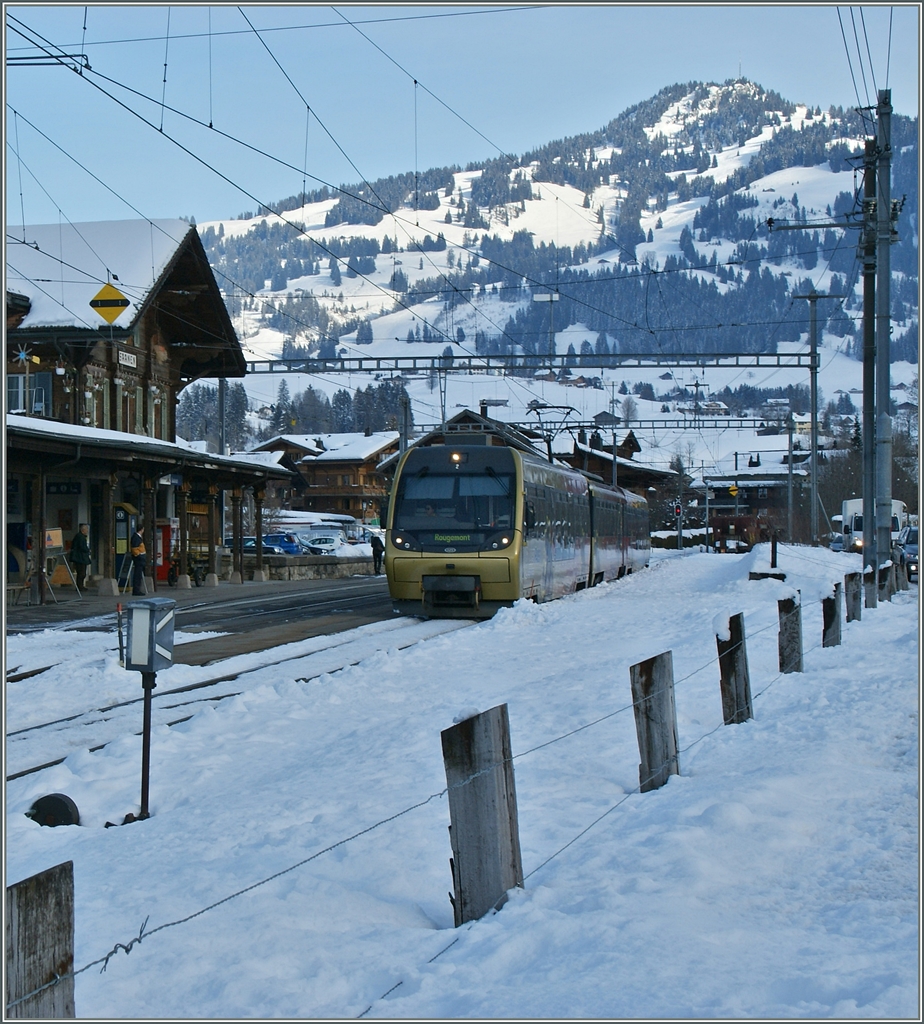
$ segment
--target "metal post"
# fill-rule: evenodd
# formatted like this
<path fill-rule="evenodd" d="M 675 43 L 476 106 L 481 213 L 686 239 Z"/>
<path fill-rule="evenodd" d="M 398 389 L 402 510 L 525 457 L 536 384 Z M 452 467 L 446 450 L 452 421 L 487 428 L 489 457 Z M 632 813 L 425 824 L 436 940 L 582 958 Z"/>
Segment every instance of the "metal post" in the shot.
<path fill-rule="evenodd" d="M 225 414 L 225 405 L 227 382 L 225 378 L 219 378 L 218 387 L 218 446 L 220 455 L 225 455 L 227 446 L 226 437 Z"/>
<path fill-rule="evenodd" d="M 613 431 L 613 446 L 612 477 L 612 485 L 617 487 L 617 448 L 616 425 L 614 422 Z"/>
<path fill-rule="evenodd" d="M 817 446 L 818 430 L 818 413 L 817 382 L 819 365 L 818 344 L 817 299 L 822 298 L 842 299 L 848 296 L 831 294 L 823 295 L 818 293 L 813 289 L 809 294 L 792 296 L 796 298 L 808 300 L 810 305 L 810 357 L 811 423 L 811 543 L 816 546 L 819 540 L 818 527 L 818 509 L 819 503 L 817 483 L 818 465 L 818 450 Z"/>
<path fill-rule="evenodd" d="M 156 684 L 156 672 L 142 672 L 142 685 L 144 693 L 143 712 L 142 747 L 141 790 L 141 802 L 140 819 L 147 819 L 149 815 L 150 746 L 151 728 L 152 691 Z"/>
<path fill-rule="evenodd" d="M 703 478 L 705 494 L 705 524 L 706 546 L 706 551 L 707 553 L 711 552 L 709 521 L 709 490 L 708 481 L 703 473 Z"/>
<path fill-rule="evenodd" d="M 787 514 L 787 540 L 790 544 L 794 541 L 793 532 L 793 418 L 791 409 L 788 416 L 788 463 L 787 496 L 788 509 Z"/>
<path fill-rule="evenodd" d="M 876 428 L 875 415 L 876 337 L 875 333 L 876 252 L 875 214 L 877 146 L 875 140 L 867 140 L 865 147 L 863 254 L 863 408 L 862 412 L 863 452 L 863 561 L 865 567 L 873 571 L 873 585 L 866 588 L 866 607 L 876 607 L 878 603 L 876 580 L 878 561 L 876 518 Z"/>
<path fill-rule="evenodd" d="M 407 450 L 408 434 L 408 413 L 409 399 L 407 393 L 402 389 L 398 396 L 399 400 L 399 454 L 403 454 Z"/>
<path fill-rule="evenodd" d="M 255 578 L 259 580 L 263 580 L 263 508 L 265 496 L 265 491 L 254 488 L 254 492 L 255 513 L 256 555 Z M 241 569 L 243 573 L 243 565 Z"/>
<path fill-rule="evenodd" d="M 817 295 L 813 290 L 810 300 L 810 352 L 811 356 L 810 389 L 811 416 L 810 420 L 811 440 L 810 448 L 811 454 L 810 511 L 811 546 L 818 546 L 818 526 L 817 449 L 818 421 L 817 379 L 818 369 L 817 306 Z"/>
<path fill-rule="evenodd" d="M 891 90 L 881 89 L 877 110 L 878 162 L 876 272 L 877 287 L 876 300 L 876 472 L 877 476 L 876 507 L 877 550 L 881 561 L 891 552 L 891 526 L 892 426 L 890 412 L 890 256 L 891 234 Z"/>
<path fill-rule="evenodd" d="M 47 486 L 45 469 L 41 468 L 39 475 L 39 528 L 37 550 L 37 562 L 35 569 L 38 591 L 38 600 L 41 605 L 46 604 L 46 591 L 47 587 L 46 572 L 46 558 L 47 504 Z"/>
<path fill-rule="evenodd" d="M 678 508 L 681 512 L 677 517 L 677 542 L 678 550 L 682 550 L 683 546 L 682 528 L 683 516 L 682 518 L 683 496 L 683 471 L 682 462 L 680 462 L 678 472 L 679 493 L 678 496 Z"/>

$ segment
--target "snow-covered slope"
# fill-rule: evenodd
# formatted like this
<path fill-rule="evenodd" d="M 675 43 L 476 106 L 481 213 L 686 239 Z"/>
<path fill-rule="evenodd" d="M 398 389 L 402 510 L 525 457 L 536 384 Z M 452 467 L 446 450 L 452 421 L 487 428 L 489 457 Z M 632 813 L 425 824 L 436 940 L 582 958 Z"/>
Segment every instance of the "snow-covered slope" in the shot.
<path fill-rule="evenodd" d="M 759 88 L 750 82 L 677 90 L 645 107 L 652 123 L 642 126 L 641 140 L 650 147 L 644 163 L 663 159 L 678 169 L 667 172 L 673 192 L 648 195 L 637 216 L 641 239 L 634 249 L 635 264 L 623 243 L 606 243 L 636 201 L 639 186 L 629 178 L 603 174 L 623 148 L 604 142 L 587 146 L 578 157 L 538 157 L 509 167 L 509 179 L 531 182 L 531 198 L 476 209 L 485 227 L 467 228 L 460 217 L 472 208 L 472 185 L 483 173 L 480 168 L 453 172 L 450 188 L 439 190 L 438 209 L 415 209 L 413 200 L 375 224 L 325 224 L 338 200 L 329 198 L 278 215 L 200 224 L 200 232 L 229 237 L 264 234 L 275 225 L 295 225 L 326 251 L 341 251 L 355 239 L 370 239 L 380 246 L 395 242 L 398 250 L 377 255 L 374 270 L 348 277 L 343 258 L 333 276 L 326 259 L 319 260 L 318 273 L 293 277 L 274 291 L 267 279 L 253 301 L 239 302 L 235 319 L 249 360 L 279 358 L 291 342 L 316 352 L 325 332 L 294 317 L 275 330 L 266 321 L 290 297 L 312 295 L 320 304 L 338 353 L 345 356 L 439 356 L 449 347 L 457 356 L 476 354 L 475 336 L 504 337 L 508 320 L 529 307 L 537 279 L 525 270 L 518 289 L 460 282 L 461 268 L 485 266 L 482 254 L 487 236 L 510 242 L 518 232 L 527 232 L 534 248 L 553 246 L 580 252 L 582 262 L 556 268 L 552 274 L 624 274 L 635 265 L 653 276 L 646 286 L 646 310 L 661 303 L 672 326 L 695 322 L 696 311 L 688 300 L 671 309 L 671 289 L 656 276 L 684 259 L 683 235 L 692 241 L 697 259 L 684 272 L 724 295 L 741 287 L 740 274 L 756 270 L 782 280 L 789 292 L 807 281 L 820 293 L 848 286 L 849 300 L 821 304 L 822 401 L 861 387 L 861 364 L 850 357 L 852 334 L 825 322 L 841 306 L 856 330 L 861 304 L 859 276 L 832 276 L 830 250 L 815 251 L 810 232 L 805 232 L 812 259 L 801 253 L 746 262 L 739 239 L 696 231 L 694 221 L 714 189 L 723 190 L 731 178 L 753 177 L 718 204 L 738 197 L 754 204 L 743 211 L 761 228 L 750 241 L 767 245 L 766 219 L 830 223 L 837 196 L 856 193 L 859 180 L 842 155 L 862 147 L 862 133 L 841 112 L 824 112 L 790 104 L 755 118 L 751 107 L 762 102 Z M 580 395 L 564 384 L 483 377 L 467 380 L 452 374 L 448 385 L 447 406 L 476 405 L 479 398 L 507 398 L 512 410 L 534 399 L 576 407 L 584 418 L 608 407 L 609 390 Z M 839 154 L 835 162 L 795 164 L 748 176 L 750 165 L 763 167 L 772 140 L 809 138 L 811 130 L 827 131 L 824 147 Z M 694 375 L 712 391 L 745 383 L 754 387 L 808 386 L 805 371 L 710 369 Z M 606 390 L 622 382 L 652 384 L 658 396 L 692 384 L 694 374 L 674 370 L 668 383 L 655 369 L 590 371 Z M 600 332 L 576 320 L 550 325 L 557 353 L 594 346 Z M 597 172 L 605 179 L 588 190 L 547 180 L 548 168 L 564 158 Z M 286 384 L 293 395 L 309 384 L 325 392 L 368 385 L 372 377 L 331 375 L 326 378 L 291 376 Z M 430 389 L 409 382 L 416 422 L 433 422 L 441 418 Z M 808 350 L 808 304 L 792 300 L 783 315 L 800 323 L 798 343 L 779 343 L 780 350 Z M 272 402 L 279 377 L 247 380 L 248 391 L 258 405 Z M 898 362 L 892 368 L 892 386 L 911 385 L 917 366 Z M 744 138 L 726 112 L 737 103 L 749 116 L 752 133 Z M 917 304 L 911 304 L 892 327 L 895 338 L 917 324 Z M 426 279 L 443 293 L 419 302 L 412 289 Z M 852 253 L 857 233 L 837 230 L 838 245 Z M 355 324 L 365 319 L 371 327 L 371 342 L 358 344 Z M 405 276 L 412 293 L 390 289 L 396 271 Z M 443 235 L 445 248 L 420 251 L 420 244 Z M 623 117 L 605 130 L 617 136 L 632 118 Z M 768 320 L 767 310 L 750 309 L 751 320 Z M 916 242 L 915 225 L 906 222 L 902 230 Z M 728 281 L 716 276 L 715 266 L 729 268 Z M 662 401 L 642 414 L 660 415 Z M 614 324 L 619 325 L 621 309 L 613 306 Z"/>

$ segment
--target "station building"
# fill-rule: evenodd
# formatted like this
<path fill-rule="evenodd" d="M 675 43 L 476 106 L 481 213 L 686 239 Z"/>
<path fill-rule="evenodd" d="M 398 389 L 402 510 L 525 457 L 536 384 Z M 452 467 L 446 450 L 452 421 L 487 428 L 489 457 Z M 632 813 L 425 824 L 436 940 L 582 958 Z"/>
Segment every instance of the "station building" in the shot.
<path fill-rule="evenodd" d="M 171 554 L 180 558 L 180 586 L 188 583 L 189 562 L 197 556 L 217 584 L 225 494 L 230 498 L 236 552 L 242 527 L 239 511 L 245 492 L 253 494 L 260 510 L 268 481 L 292 475 L 272 457 L 222 456 L 176 437 L 176 407 L 183 388 L 202 378 L 239 378 L 245 375 L 244 355 L 195 227 L 181 220 L 137 221 L 28 226 L 8 237 L 6 315 L 6 528 L 7 584 L 23 587 L 32 579 L 31 597 L 45 600 L 47 576 L 83 521 L 89 524 L 92 561 L 88 578 L 104 593 L 116 593 L 127 572 L 127 540 L 136 523 L 143 519 L 150 591 L 166 578 Z"/>

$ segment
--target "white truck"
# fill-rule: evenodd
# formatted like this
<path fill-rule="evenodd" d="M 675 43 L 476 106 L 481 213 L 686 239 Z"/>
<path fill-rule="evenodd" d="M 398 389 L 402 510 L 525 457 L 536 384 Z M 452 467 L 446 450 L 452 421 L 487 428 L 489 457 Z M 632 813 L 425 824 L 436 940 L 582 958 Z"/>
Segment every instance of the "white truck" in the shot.
<path fill-rule="evenodd" d="M 841 525 L 843 536 L 843 550 L 854 552 L 862 551 L 863 541 L 863 498 L 843 500 L 842 507 Z M 892 541 L 895 541 L 900 530 L 907 523 L 907 512 L 905 503 L 893 498 L 890 532 Z"/>

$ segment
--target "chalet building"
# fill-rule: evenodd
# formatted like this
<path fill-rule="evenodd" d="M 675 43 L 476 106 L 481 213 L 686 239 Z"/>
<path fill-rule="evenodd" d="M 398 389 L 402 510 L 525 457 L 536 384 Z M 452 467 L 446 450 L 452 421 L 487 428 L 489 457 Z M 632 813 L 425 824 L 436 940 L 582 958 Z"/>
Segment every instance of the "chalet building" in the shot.
<path fill-rule="evenodd" d="M 278 507 L 302 511 L 345 514 L 374 525 L 379 521 L 387 499 L 389 482 L 381 469 L 381 462 L 398 451 L 399 435 L 395 430 L 369 433 L 348 433 L 305 435 L 281 435 L 253 448 L 254 453 L 274 451 L 284 453 L 298 469 L 298 480 L 278 486 L 272 493 Z"/>
<path fill-rule="evenodd" d="M 118 221 L 72 225 L 27 226 L 21 242 L 8 237 L 6 368 L 7 496 L 6 514 L 8 583 L 34 573 L 41 582 L 47 550 L 66 548 L 82 521 L 90 524 L 91 556 L 90 578 L 98 580 L 101 592 L 117 592 L 117 580 L 127 574 L 127 537 L 139 517 L 144 519 L 150 590 L 165 578 L 171 554 L 180 556 L 183 585 L 191 556 L 190 539 L 198 531 L 200 555 L 217 581 L 216 543 L 221 544 L 222 492 L 228 492 L 240 534 L 239 508 L 244 489 L 252 489 L 261 503 L 268 480 L 291 475 L 277 464 L 238 456 L 217 456 L 176 438 L 176 406 L 182 389 L 200 378 L 244 377 L 245 359 L 196 229 L 183 221 Z"/>
<path fill-rule="evenodd" d="M 649 488 L 656 488 L 676 479 L 676 473 L 633 461 L 633 457 L 641 452 L 641 447 L 634 433 L 630 429 L 616 446 L 616 481 L 617 485 L 647 498 Z M 609 484 L 613 481 L 613 444 L 606 445 L 599 431 L 593 431 L 589 437 L 581 429 L 571 448 L 558 454 L 558 458 L 579 470 L 597 475 Z"/>
<path fill-rule="evenodd" d="M 787 453 L 763 451 L 749 455 L 746 465 L 743 456 L 726 457 L 705 479 L 700 477 L 691 481 L 690 490 L 701 492 L 708 503 L 710 525 L 719 544 L 726 543 L 737 534 L 739 540 L 747 537 L 749 545 L 760 540 L 768 540 L 774 531 L 784 534 L 788 522 L 790 474 Z M 809 454 L 794 452 L 792 470 L 793 507 L 801 508 L 810 485 Z"/>

